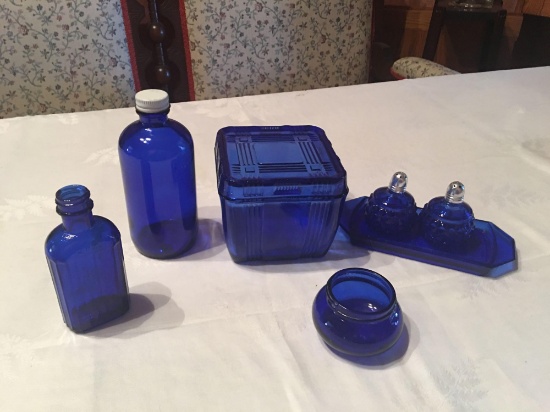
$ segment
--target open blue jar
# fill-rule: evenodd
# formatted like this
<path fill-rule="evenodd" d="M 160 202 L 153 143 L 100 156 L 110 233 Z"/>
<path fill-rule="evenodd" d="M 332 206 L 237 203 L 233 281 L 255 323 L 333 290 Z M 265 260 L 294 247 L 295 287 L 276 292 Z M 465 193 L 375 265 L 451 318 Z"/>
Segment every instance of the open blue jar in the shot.
<path fill-rule="evenodd" d="M 372 356 L 385 351 L 395 344 L 403 331 L 403 322 L 401 309 L 397 301 L 395 290 L 389 281 L 379 274 L 370 270 L 359 268 L 348 268 L 336 272 L 319 292 L 314 301 L 312 313 L 315 326 L 325 343 L 337 352 L 354 356 Z"/>

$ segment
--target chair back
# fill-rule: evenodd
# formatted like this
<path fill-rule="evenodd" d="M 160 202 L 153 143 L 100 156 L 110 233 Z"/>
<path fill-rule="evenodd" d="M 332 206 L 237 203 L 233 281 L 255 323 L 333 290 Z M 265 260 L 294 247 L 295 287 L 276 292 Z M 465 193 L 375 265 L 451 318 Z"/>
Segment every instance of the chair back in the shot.
<path fill-rule="evenodd" d="M 264 0 L 247 0 L 239 2 L 205 2 L 197 0 L 122 0 L 136 89 L 159 87 L 167 90 L 173 101 L 227 97 L 318 88 L 362 83 L 367 82 L 370 52 L 372 5 L 371 0 L 359 0 L 351 2 L 327 1 L 314 1 L 276 2 Z"/>

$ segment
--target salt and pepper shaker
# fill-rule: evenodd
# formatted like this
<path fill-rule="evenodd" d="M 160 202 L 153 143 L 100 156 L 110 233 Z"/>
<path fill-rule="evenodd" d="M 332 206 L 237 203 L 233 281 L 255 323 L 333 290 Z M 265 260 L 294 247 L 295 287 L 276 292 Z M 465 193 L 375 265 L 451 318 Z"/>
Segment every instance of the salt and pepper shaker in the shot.
<path fill-rule="evenodd" d="M 465 247 L 471 238 L 474 231 L 474 215 L 472 209 L 464 200 L 465 187 L 460 181 L 455 181 L 449 184 L 445 196 L 436 197 L 428 202 L 425 206 L 421 214 L 421 229 L 424 237 L 432 246 L 440 248 L 461 248 Z"/>
<path fill-rule="evenodd" d="M 381 234 L 394 236 L 403 234 L 411 231 L 417 218 L 415 201 L 412 195 L 406 191 L 407 183 L 407 175 L 400 171 L 393 174 L 390 183 L 387 187 L 381 187 L 377 189 L 370 195 L 366 209 L 366 220 L 369 227 L 370 228 Z"/>

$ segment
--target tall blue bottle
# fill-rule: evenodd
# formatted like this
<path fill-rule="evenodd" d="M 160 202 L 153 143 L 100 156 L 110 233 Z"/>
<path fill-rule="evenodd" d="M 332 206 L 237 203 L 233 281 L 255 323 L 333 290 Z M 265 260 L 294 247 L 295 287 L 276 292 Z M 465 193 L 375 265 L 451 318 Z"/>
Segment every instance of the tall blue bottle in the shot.
<path fill-rule="evenodd" d="M 76 332 L 83 332 L 123 315 L 129 308 L 129 301 L 120 233 L 113 223 L 107 219 L 92 214 L 93 202 L 90 198 L 90 193 L 86 187 L 79 185 L 71 185 L 62 188 L 56 192 L 57 213 L 62 216 L 62 224 L 56 227 L 48 236 L 45 243 L 45 252 L 64 321 L 70 329 Z"/>
<path fill-rule="evenodd" d="M 193 245 L 197 231 L 197 216 L 193 142 L 189 131 L 181 124 L 168 118 L 170 105 L 167 93 L 161 90 L 150 89 L 136 93 L 136 110 L 140 119 L 128 125 L 119 138 L 119 152 L 131 237 L 138 251 L 144 255 L 153 258 L 164 259 L 179 256 Z"/>

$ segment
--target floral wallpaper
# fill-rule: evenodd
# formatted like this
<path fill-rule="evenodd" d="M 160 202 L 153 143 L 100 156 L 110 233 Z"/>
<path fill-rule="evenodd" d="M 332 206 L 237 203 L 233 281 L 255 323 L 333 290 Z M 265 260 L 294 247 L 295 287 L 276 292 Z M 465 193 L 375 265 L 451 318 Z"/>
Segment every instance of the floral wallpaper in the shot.
<path fill-rule="evenodd" d="M 363 83 L 367 81 L 371 22 L 371 2 L 367 0 L 185 0 L 196 100 Z M 82 111 L 132 106 L 135 92 L 121 8 L 120 0 L 0 0 L 0 118 L 36 114 Z"/>
<path fill-rule="evenodd" d="M 197 99 L 299 90 L 362 83 L 367 81 L 372 2 L 364 0 L 185 0 L 194 80 Z"/>
<path fill-rule="evenodd" d="M 134 88 L 120 4 L 119 0 L 1 0 L 0 6 L 0 117 L 79 111 L 131 106 L 134 93 Z"/>

